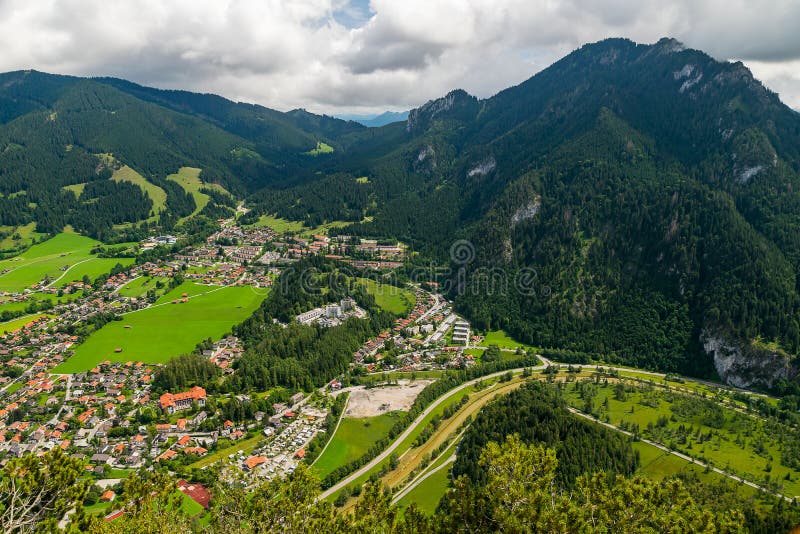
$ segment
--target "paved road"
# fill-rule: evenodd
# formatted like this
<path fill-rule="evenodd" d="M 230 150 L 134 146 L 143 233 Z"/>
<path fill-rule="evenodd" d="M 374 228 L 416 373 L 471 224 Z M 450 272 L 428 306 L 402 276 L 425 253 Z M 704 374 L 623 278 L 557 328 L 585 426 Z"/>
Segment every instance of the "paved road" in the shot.
<path fill-rule="evenodd" d="M 454 394 L 481 381 L 501 376 L 509 372 L 516 373 L 521 372 L 526 368 L 519 368 L 499 372 L 477 378 L 464 383 L 450 390 L 439 397 L 429 405 L 395 441 L 374 459 L 333 486 L 324 491 L 319 497 L 319 499 L 325 499 L 350 484 L 389 457 L 394 451 L 423 421 L 427 416 L 448 398 Z M 540 357 L 544 364 L 529 369 L 536 370 L 543 370 L 550 362 L 544 358 Z"/>
<path fill-rule="evenodd" d="M 443 463 L 431 470 L 424 472 L 401 491 L 393 497 L 391 504 L 395 505 L 403 498 L 425 480 L 439 471 L 449 467 L 451 463 L 455 462 L 457 454 L 453 453 Z"/>
<path fill-rule="evenodd" d="M 791 502 L 794 499 L 778 493 L 774 493 L 768 489 L 749 481 L 715 467 L 712 467 L 701 461 L 676 451 L 674 451 L 656 442 L 644 438 L 638 437 L 639 440 L 684 460 L 710 470 L 755 489 L 768 493 Z M 567 407 L 569 411 L 576 415 L 631 437 L 633 434 L 611 424 L 598 420 L 591 416 L 571 407 Z"/>
<path fill-rule="evenodd" d="M 336 433 L 346 413 L 347 407 L 349 403 L 350 398 L 348 394 L 348 396 L 343 407 L 335 428 L 333 430 L 329 435 L 325 445 L 312 464 L 316 463 L 326 450 L 331 442 L 333 441 L 333 437 Z"/>

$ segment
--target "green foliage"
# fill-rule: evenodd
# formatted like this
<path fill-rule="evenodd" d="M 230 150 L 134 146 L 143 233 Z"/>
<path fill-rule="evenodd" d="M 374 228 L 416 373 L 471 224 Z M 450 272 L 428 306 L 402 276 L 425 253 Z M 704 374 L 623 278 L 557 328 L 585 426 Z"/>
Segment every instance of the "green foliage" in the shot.
<path fill-rule="evenodd" d="M 453 467 L 454 476 L 467 475 L 475 485 L 486 482 L 487 473 L 481 469 L 479 460 L 485 446 L 490 442 L 502 441 L 506 435 L 517 434 L 524 443 L 539 444 L 553 449 L 559 458 L 554 480 L 561 487 L 571 487 L 581 474 L 599 471 L 629 475 L 635 471 L 639 458 L 631 448 L 628 439 L 614 431 L 577 418 L 568 411 L 565 403 L 553 388 L 539 382 L 531 382 L 519 389 L 490 403 L 475 418 L 461 441 L 456 462 Z"/>

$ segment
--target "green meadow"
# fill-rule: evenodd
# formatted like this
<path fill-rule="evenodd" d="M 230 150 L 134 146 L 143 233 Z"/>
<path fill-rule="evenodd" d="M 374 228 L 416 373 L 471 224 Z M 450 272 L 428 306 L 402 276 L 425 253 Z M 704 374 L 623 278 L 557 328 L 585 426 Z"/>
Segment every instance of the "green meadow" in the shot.
<path fill-rule="evenodd" d="M 335 434 L 331 439 L 323 454 L 313 464 L 315 472 L 322 479 L 338 467 L 346 464 L 360 457 L 365 453 L 378 441 L 386 436 L 397 420 L 398 412 L 391 412 L 377 416 L 366 418 L 343 418 Z"/>
<path fill-rule="evenodd" d="M 184 220 L 199 213 L 210 201 L 210 197 L 201 191 L 202 188 L 215 189 L 227 193 L 223 187 L 217 184 L 207 183 L 203 182 L 200 177 L 202 169 L 189 167 L 181 167 L 178 172 L 167 176 L 167 179 L 178 183 L 185 191 L 193 196 L 196 204 L 196 208 L 192 214 L 182 219 Z"/>
<path fill-rule="evenodd" d="M 304 153 L 304 154 L 312 156 L 316 156 L 333 153 L 334 151 L 333 147 L 323 142 L 317 142 L 316 147 L 313 149 Z"/>
<path fill-rule="evenodd" d="M 408 289 L 400 288 L 387 284 L 382 284 L 373 280 L 365 278 L 362 278 L 357 281 L 366 287 L 368 293 L 374 297 L 377 305 L 381 308 L 397 315 L 403 315 L 409 312 L 414 306 L 416 299 L 414 292 Z"/>
<path fill-rule="evenodd" d="M 39 313 L 27 316 L 18 318 L 4 323 L 0 323 L 0 336 L 1 336 L 19 329 L 36 319 L 42 316 L 45 316 L 50 318 L 54 316 L 45 313 L 37 314 Z"/>
<path fill-rule="evenodd" d="M 479 344 L 482 346 L 488 346 L 495 345 L 502 349 L 510 349 L 514 350 L 521 346 L 524 349 L 532 348 L 530 346 L 515 340 L 502 330 L 490 331 L 485 334 L 485 339 Z"/>
<path fill-rule="evenodd" d="M 137 298 L 146 295 L 148 291 L 157 289 L 157 285 L 159 281 L 163 284 L 161 291 L 166 290 L 170 279 L 166 277 L 156 277 L 144 276 L 132 280 L 118 290 L 118 294 L 125 297 Z"/>
<path fill-rule="evenodd" d="M 80 280 L 85 275 L 94 278 L 109 271 L 117 263 L 128 265 L 134 261 L 130 258 L 98 258 L 90 253 L 94 247 L 102 243 L 70 231 L 65 231 L 44 242 L 34 245 L 20 255 L 0 261 L 0 272 L 8 271 L 0 275 L 0 292 L 19 292 L 41 281 L 46 277 L 60 286 L 74 280 Z"/>
<path fill-rule="evenodd" d="M 718 399 L 680 387 L 681 391 L 669 391 L 655 385 L 628 383 L 624 386 L 613 383 L 576 382 L 566 387 L 564 396 L 569 403 L 579 410 L 592 413 L 615 425 L 728 472 L 792 496 L 800 495 L 800 471 L 785 464 L 795 461 L 800 444 L 796 431 L 774 420 L 768 420 L 729 408 Z"/>
<path fill-rule="evenodd" d="M 0 227 L 3 233 L 8 235 L 0 241 L 0 252 L 13 255 L 14 251 L 22 250 L 33 244 L 34 240 L 39 239 L 45 235 L 37 232 L 35 223 L 28 224 L 15 227 L 11 226 L 4 226 Z"/>
<path fill-rule="evenodd" d="M 76 349 L 74 355 L 55 369 L 55 373 L 76 373 L 86 371 L 102 361 L 141 361 L 147 363 L 162 363 L 173 357 L 193 351 L 198 343 L 207 338 L 218 339 L 230 331 L 231 327 L 249 317 L 265 297 L 246 286 L 238 287 L 209 287 L 190 282 L 186 282 L 162 297 L 151 307 L 123 315 L 120 320 L 109 323 L 89 336 L 87 340 Z M 189 297 L 186 303 L 179 302 L 185 292 Z"/>
<path fill-rule="evenodd" d="M 114 171 L 113 175 L 111 179 L 119 182 L 124 181 L 136 185 L 149 196 L 153 203 L 153 207 L 150 214 L 150 220 L 155 220 L 159 212 L 165 208 L 167 196 L 166 192 L 160 187 L 146 180 L 143 176 L 133 169 L 126 165 Z"/>

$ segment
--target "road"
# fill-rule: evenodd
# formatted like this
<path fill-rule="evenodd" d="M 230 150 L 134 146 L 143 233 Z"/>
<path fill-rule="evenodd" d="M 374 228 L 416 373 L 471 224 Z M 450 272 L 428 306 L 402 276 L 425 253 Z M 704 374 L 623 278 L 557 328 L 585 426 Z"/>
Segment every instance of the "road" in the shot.
<path fill-rule="evenodd" d="M 503 371 L 468 381 L 450 390 L 438 398 L 426 408 L 392 444 L 374 459 L 330 488 L 324 491 L 319 498 L 325 499 L 339 491 L 365 474 L 389 457 L 412 432 L 422 423 L 425 418 L 443 402 L 452 395 L 480 381 L 503 375 L 510 371 Z M 739 482 L 755 489 L 769 493 L 789 501 L 793 501 L 791 497 L 772 492 L 757 484 L 697 460 L 652 441 L 640 438 L 641 441 L 682 459 L 713 471 L 732 480 Z M 594 369 L 601 368 L 619 371 L 627 371 L 655 377 L 664 378 L 666 374 L 656 372 L 636 370 L 618 367 L 598 365 L 580 365 L 585 369 Z M 426 478 L 456 459 L 454 454 L 453 459 L 446 462 L 434 470 L 424 473 L 403 490 L 398 496 L 398 500 L 409 492 Z M 570 407 L 571 412 L 629 436 L 633 434 L 610 424 L 599 421 Z M 540 370 L 554 363 L 543 357 L 539 356 L 543 363 L 531 369 Z M 717 387 L 724 387 L 724 385 L 693 379 L 686 377 L 680 377 L 686 380 L 702 383 Z M 761 395 L 744 389 L 736 388 L 737 390 L 750 394 Z M 510 370 L 514 373 L 521 372 L 523 368 Z"/>
<path fill-rule="evenodd" d="M 329 445 L 333 441 L 333 437 L 338 430 L 343 418 L 344 418 L 350 398 L 348 394 L 347 400 L 346 399 L 335 428 L 329 435 L 325 445 L 322 450 L 317 456 L 312 465 L 321 457 L 322 457 Z"/>
<path fill-rule="evenodd" d="M 748 486 L 783 499 L 792 503 L 793 498 L 778 493 L 774 493 L 768 489 L 749 481 L 715 467 L 710 466 L 700 460 L 694 459 L 689 456 L 670 449 L 656 442 L 644 438 L 638 437 L 640 441 L 655 447 L 665 452 L 678 457 L 684 460 L 715 472 L 721 475 Z M 624 430 L 611 424 L 598 420 L 591 416 L 571 407 L 567 407 L 570 412 L 581 417 L 631 437 L 633 437 L 633 433 Z"/>
<path fill-rule="evenodd" d="M 519 368 L 499 372 L 477 378 L 466 382 L 450 390 L 439 397 L 435 400 L 397 437 L 395 441 L 380 454 L 371 461 L 333 486 L 322 492 L 318 499 L 325 499 L 347 486 L 379 464 L 389 457 L 412 432 L 424 421 L 427 416 L 447 399 L 454 394 L 467 388 L 481 381 L 493 378 L 499 377 L 509 372 L 516 373 L 522 372 L 525 368 Z M 551 363 L 544 358 L 540 357 L 544 364 L 538 366 L 529 368 L 533 370 L 541 370 Z"/>
<path fill-rule="evenodd" d="M 441 470 L 449 467 L 451 463 L 455 462 L 457 454 L 453 453 L 441 464 L 430 470 L 424 472 L 419 476 L 414 479 L 411 483 L 393 497 L 391 505 L 395 505 L 409 493 L 428 478 Z"/>

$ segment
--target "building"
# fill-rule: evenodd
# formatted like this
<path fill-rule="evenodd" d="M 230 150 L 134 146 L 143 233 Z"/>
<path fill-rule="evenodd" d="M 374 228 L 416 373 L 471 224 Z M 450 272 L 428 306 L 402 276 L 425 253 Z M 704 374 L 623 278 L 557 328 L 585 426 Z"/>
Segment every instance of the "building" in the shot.
<path fill-rule="evenodd" d="M 454 344 L 463 345 L 467 345 L 469 337 L 469 323 L 462 321 L 457 321 L 454 326 L 452 340 Z"/>
<path fill-rule="evenodd" d="M 159 400 L 159 406 L 170 414 L 183 410 L 190 409 L 195 402 L 200 406 L 205 406 L 206 392 L 204 388 L 196 386 L 187 391 L 175 394 L 167 393 L 162 394 Z"/>

